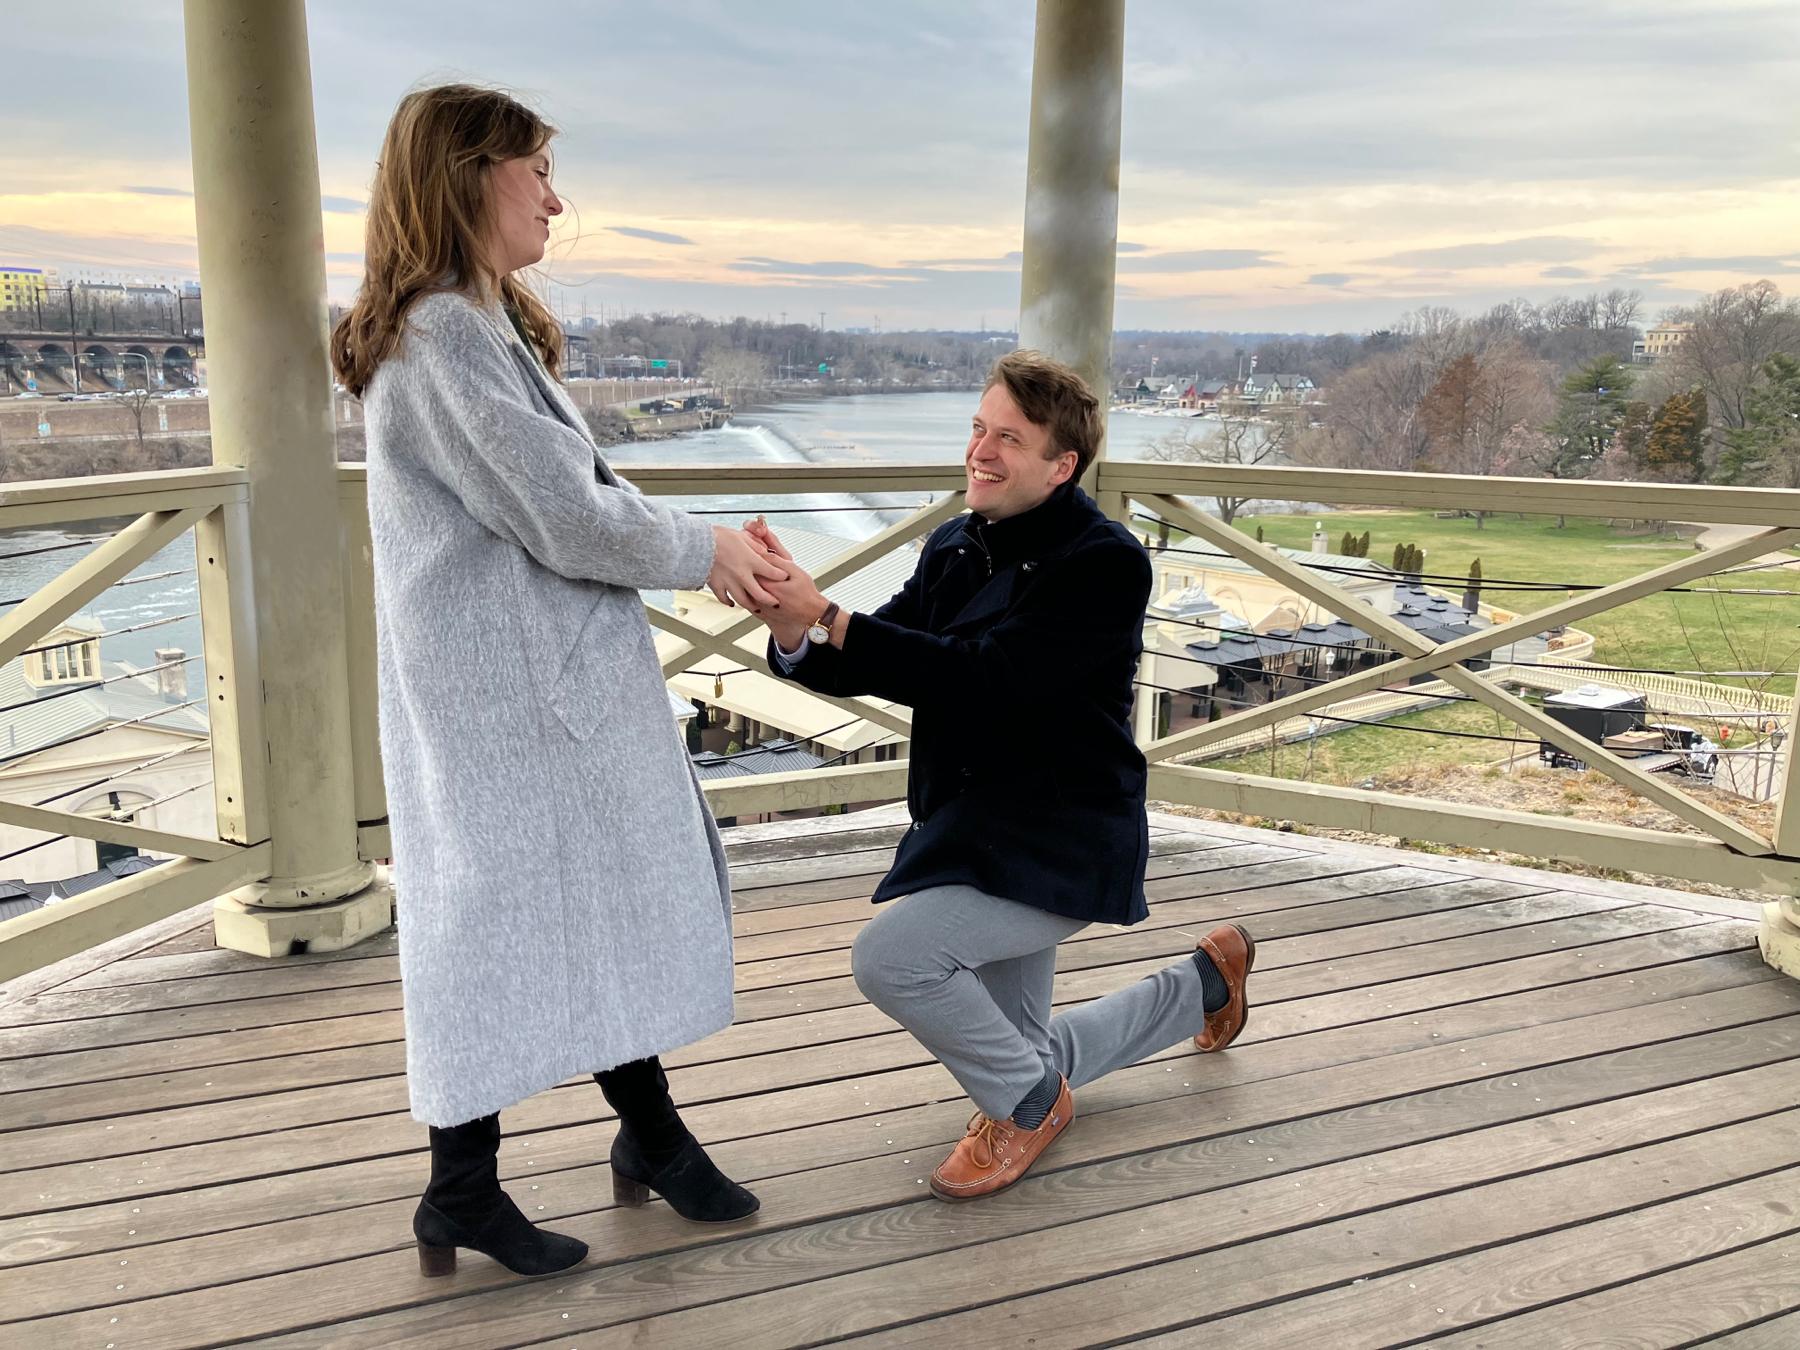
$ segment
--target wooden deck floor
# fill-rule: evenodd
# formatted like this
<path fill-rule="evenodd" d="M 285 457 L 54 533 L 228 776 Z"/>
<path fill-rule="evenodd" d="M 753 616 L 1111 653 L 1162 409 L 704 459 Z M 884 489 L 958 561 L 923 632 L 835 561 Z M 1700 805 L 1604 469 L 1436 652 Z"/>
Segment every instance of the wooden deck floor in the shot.
<path fill-rule="evenodd" d="M 947 1076 L 855 992 L 847 952 L 898 831 L 860 815 L 736 831 L 738 1024 L 670 1061 L 677 1098 L 723 1167 L 756 1188 L 765 1207 L 751 1224 L 721 1231 L 684 1225 L 659 1203 L 636 1213 L 610 1207 L 605 1106 L 592 1082 L 570 1083 L 508 1111 L 503 1170 L 525 1210 L 593 1244 L 588 1266 L 528 1284 L 469 1254 L 452 1280 L 420 1278 L 407 1223 L 424 1176 L 423 1131 L 406 1116 L 396 959 L 390 942 L 272 965 L 210 949 L 200 914 L 0 997 L 0 1344 L 10 1347 L 395 1346 L 964 1346 L 1215 1345 L 1664 1346 L 1715 1340 L 1738 1349 L 1800 1345 L 1800 992 L 1758 961 L 1747 905 L 1168 818 L 1155 822 L 1151 920 L 1131 930 L 1093 929 L 1060 950 L 1059 1003 L 1110 991 L 1192 948 L 1196 933 L 1232 916 L 1260 940 L 1250 1030 L 1229 1053 L 1202 1057 L 1181 1046 L 1079 1093 L 1076 1121 L 1026 1182 L 994 1200 L 953 1207 L 929 1198 L 923 1178 L 961 1131 L 969 1109 Z"/>

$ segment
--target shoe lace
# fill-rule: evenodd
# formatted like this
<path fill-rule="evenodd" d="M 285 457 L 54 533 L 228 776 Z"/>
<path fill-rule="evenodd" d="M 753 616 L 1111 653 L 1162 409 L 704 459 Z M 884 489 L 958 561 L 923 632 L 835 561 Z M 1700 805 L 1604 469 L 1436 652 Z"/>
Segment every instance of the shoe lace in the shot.
<path fill-rule="evenodd" d="M 1012 1137 L 1013 1129 L 1009 1122 L 992 1119 L 977 1112 L 972 1118 L 967 1129 L 967 1138 L 972 1141 L 970 1147 L 976 1164 L 983 1167 L 991 1165 L 999 1151 Z"/>

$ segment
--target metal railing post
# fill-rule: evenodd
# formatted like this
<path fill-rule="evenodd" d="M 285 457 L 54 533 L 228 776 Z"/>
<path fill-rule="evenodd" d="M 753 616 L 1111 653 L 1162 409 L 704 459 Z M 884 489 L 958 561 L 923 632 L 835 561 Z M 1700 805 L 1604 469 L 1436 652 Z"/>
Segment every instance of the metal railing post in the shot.
<path fill-rule="evenodd" d="M 233 0 L 185 0 L 185 32 L 199 255 L 207 305 L 214 462 L 244 466 L 250 477 L 248 548 L 253 583 L 263 745 L 240 744 L 240 755 L 265 754 L 271 875 L 218 903 L 215 927 L 220 944 L 268 955 L 345 946 L 391 923 L 391 896 L 357 848 L 346 648 L 342 538 L 328 376 L 320 193 L 303 0 L 270 0 L 250 7 Z"/>
<path fill-rule="evenodd" d="M 1798 681 L 1783 743 L 1776 749 L 1777 816 L 1773 839 L 1778 857 L 1800 858 L 1800 756 L 1797 752 L 1795 737 L 1800 734 L 1800 681 Z M 1789 975 L 1800 979 L 1800 895 L 1789 894 L 1764 906 L 1758 937 L 1759 949 L 1767 963 Z"/>

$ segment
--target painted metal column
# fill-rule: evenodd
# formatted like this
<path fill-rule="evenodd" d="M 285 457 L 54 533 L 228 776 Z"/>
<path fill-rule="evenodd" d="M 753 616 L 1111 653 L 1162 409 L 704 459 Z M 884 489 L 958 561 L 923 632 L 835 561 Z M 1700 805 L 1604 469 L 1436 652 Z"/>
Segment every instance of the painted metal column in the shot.
<path fill-rule="evenodd" d="M 289 938 L 270 945 L 274 955 L 297 944 L 345 946 L 342 915 L 315 934 L 287 910 L 339 902 L 371 886 L 376 869 L 358 856 L 352 781 L 341 527 L 326 346 L 326 298 L 320 198 L 304 0 L 185 0 L 185 30 L 198 244 L 205 298 L 214 460 L 250 471 L 248 556 L 229 560 L 253 568 L 254 621 L 244 643 L 255 647 L 264 744 L 241 743 L 239 754 L 267 756 L 265 821 L 272 847 L 272 876 L 220 905 L 220 941 L 233 903 L 250 948 L 261 946 L 254 930 L 279 927 Z M 351 927 L 374 922 L 366 912 Z"/>
<path fill-rule="evenodd" d="M 1020 316 L 1020 345 L 1040 350 L 1078 369 L 1105 407 L 1109 403 L 1119 189 L 1125 0 L 1039 0 L 1037 10 L 1024 228 Z M 1098 457 L 1085 482 L 1092 492 L 1101 463 Z M 1115 517 L 1122 511 L 1122 502 L 1099 499 Z"/>

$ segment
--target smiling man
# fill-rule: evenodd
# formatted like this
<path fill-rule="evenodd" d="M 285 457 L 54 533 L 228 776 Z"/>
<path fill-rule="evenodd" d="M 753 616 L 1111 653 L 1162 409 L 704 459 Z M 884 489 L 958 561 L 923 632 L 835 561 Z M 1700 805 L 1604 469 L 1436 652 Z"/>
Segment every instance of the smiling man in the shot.
<path fill-rule="evenodd" d="M 1153 572 L 1142 546 L 1075 485 L 1098 451 L 1103 427 L 1098 401 L 1074 371 L 1033 351 L 1016 351 L 996 363 L 974 418 L 965 460 L 969 512 L 934 531 L 907 586 L 872 614 L 853 614 L 830 602 L 790 559 L 786 583 L 765 583 L 780 605 L 769 611 L 771 669 L 822 694 L 883 696 L 914 710 L 908 797 L 912 823 L 873 899 L 896 899 L 860 932 L 853 950 L 854 977 L 869 1000 L 912 1032 L 951 1072 L 978 1108 L 965 1137 L 932 1174 L 932 1190 L 943 1199 L 973 1199 L 1013 1185 L 1073 1117 L 1072 1089 L 1192 1036 L 1202 1050 L 1222 1049 L 1242 1030 L 1254 944 L 1240 927 L 1227 923 L 1201 938 L 1194 954 L 1122 990 L 1051 1017 L 1056 945 L 1092 923 L 1133 924 L 1148 916 L 1143 887 L 1148 848 L 1145 762 L 1131 735 L 1132 688 Z M 763 541 L 788 560 L 773 533 L 762 528 Z"/>

